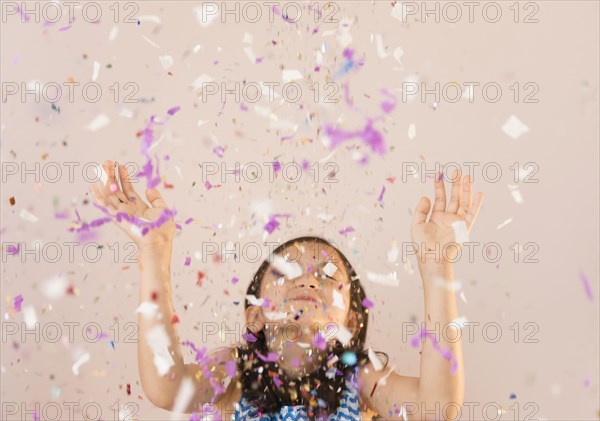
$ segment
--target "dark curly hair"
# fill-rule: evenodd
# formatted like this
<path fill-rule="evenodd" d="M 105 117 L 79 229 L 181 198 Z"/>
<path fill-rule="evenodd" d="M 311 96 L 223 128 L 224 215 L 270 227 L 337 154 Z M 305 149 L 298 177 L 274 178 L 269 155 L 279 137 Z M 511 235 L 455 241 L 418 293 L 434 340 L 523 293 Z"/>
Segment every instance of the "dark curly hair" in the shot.
<path fill-rule="evenodd" d="M 257 406 L 259 414 L 278 412 L 283 405 L 302 405 L 306 407 L 310 417 L 321 416 L 333 413 L 338 408 L 343 392 L 345 378 L 357 369 L 368 362 L 368 352 L 364 348 L 367 331 L 369 310 L 363 306 L 363 300 L 366 296 L 356 273 L 346 257 L 327 240 L 313 236 L 304 236 L 289 240 L 275 249 L 272 254 L 277 254 L 294 243 L 316 243 L 329 246 L 335 249 L 339 254 L 351 280 L 350 299 L 350 311 L 355 312 L 357 321 L 354 335 L 345 347 L 336 339 L 327 344 L 327 359 L 323 358 L 315 371 L 298 379 L 290 379 L 277 362 L 263 361 L 257 354 L 265 355 L 269 354 L 264 329 L 255 334 L 247 328 L 245 332 L 257 338 L 255 342 L 248 341 L 237 349 L 237 361 L 243 398 Z M 263 277 L 271 263 L 266 259 L 260 266 L 247 290 L 247 294 L 259 297 Z M 353 352 L 357 358 L 355 364 L 346 364 L 341 356 L 346 352 Z M 386 367 L 388 360 L 387 353 L 376 353 L 384 357 Z M 245 300 L 245 310 L 250 306 L 249 300 Z M 277 376 L 279 387 L 273 380 Z"/>

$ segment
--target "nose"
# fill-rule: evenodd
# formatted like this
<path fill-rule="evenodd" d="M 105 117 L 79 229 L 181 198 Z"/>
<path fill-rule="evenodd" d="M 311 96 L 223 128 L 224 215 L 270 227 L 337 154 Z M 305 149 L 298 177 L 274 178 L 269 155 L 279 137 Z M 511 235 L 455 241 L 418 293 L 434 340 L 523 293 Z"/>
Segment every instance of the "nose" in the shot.
<path fill-rule="evenodd" d="M 314 290 L 318 290 L 320 288 L 320 284 L 318 280 L 316 280 L 312 273 L 308 272 L 307 272 L 295 280 L 295 286 L 298 288 L 309 288 Z"/>

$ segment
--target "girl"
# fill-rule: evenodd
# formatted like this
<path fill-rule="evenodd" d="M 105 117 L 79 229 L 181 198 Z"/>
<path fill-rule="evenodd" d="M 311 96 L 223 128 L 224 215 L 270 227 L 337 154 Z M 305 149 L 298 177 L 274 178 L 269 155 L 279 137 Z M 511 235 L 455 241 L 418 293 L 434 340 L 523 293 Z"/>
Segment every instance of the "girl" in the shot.
<path fill-rule="evenodd" d="M 108 176 L 105 187 L 92 186 L 92 192 L 99 205 L 120 216 L 115 222 L 139 245 L 140 289 L 140 307 L 138 357 L 142 388 L 153 404 L 164 409 L 193 414 L 191 419 L 199 420 L 199 412 L 206 419 L 263 420 L 366 420 L 373 412 L 387 419 L 454 419 L 459 415 L 464 393 L 462 350 L 460 341 L 450 342 L 429 333 L 452 322 L 457 316 L 455 295 L 450 284 L 454 281 L 452 264 L 459 250 L 456 237 L 463 237 L 470 231 L 481 206 L 484 193 L 478 193 L 473 203 L 471 178 L 467 176 L 462 180 L 460 170 L 454 172 L 450 201 L 447 206 L 443 177 L 437 173 L 434 182 L 435 200 L 430 218 L 431 202 L 423 196 L 414 211 L 411 233 L 424 289 L 425 307 L 425 327 L 421 332 L 422 345 L 420 377 L 403 376 L 387 364 L 387 355 L 364 348 L 370 304 L 355 272 L 345 256 L 324 239 L 313 237 L 295 238 L 281 245 L 260 266 L 247 290 L 245 309 L 247 327 L 242 345 L 218 349 L 207 355 L 190 343 L 198 363 L 184 364 L 178 334 L 172 322 L 174 315 L 170 282 L 170 261 L 175 224 L 171 217 L 163 218 L 169 208 L 157 189 L 146 189 L 147 205 L 135 191 L 126 169 L 108 161 L 103 166 Z M 139 232 L 140 221 L 158 221 L 142 236 Z"/>

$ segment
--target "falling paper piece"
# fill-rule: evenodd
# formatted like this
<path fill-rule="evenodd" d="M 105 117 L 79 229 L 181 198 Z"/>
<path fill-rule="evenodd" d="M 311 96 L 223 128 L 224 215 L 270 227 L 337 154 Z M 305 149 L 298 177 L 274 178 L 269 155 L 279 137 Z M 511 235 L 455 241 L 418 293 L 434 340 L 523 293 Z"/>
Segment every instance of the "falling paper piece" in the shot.
<path fill-rule="evenodd" d="M 346 308 L 344 302 L 343 297 L 336 289 L 332 290 L 333 296 L 333 303 L 332 305 L 341 309 L 341 310 L 345 310 Z"/>
<path fill-rule="evenodd" d="M 389 53 L 386 52 L 383 43 L 383 39 L 381 34 L 376 34 L 375 37 L 377 52 L 379 58 L 385 58 L 389 56 Z"/>
<path fill-rule="evenodd" d="M 89 353 L 86 353 L 82 355 L 72 367 L 72 370 L 75 375 L 79 375 L 79 368 L 85 363 L 89 361 L 91 357 Z"/>
<path fill-rule="evenodd" d="M 109 41 L 111 41 L 111 42 L 115 40 L 117 36 L 118 32 L 118 28 L 117 26 L 113 26 L 115 27 L 111 28 L 109 35 Z"/>
<path fill-rule="evenodd" d="M 398 63 L 402 64 L 401 59 L 400 59 L 403 55 L 404 53 L 401 47 L 397 47 L 394 52 L 393 55 L 393 56 L 398 62 Z"/>
<path fill-rule="evenodd" d="M 301 73 L 297 70 L 283 70 L 282 73 L 282 78 L 284 83 L 290 82 L 290 81 L 303 79 L 303 77 Z"/>
<path fill-rule="evenodd" d="M 26 328 L 30 330 L 35 328 L 36 323 L 38 323 L 37 315 L 34 307 L 30 305 L 29 306 L 25 306 L 22 311 L 23 313 L 23 317 L 26 327 Z"/>
<path fill-rule="evenodd" d="M 371 362 L 375 371 L 379 371 L 383 368 L 383 364 L 379 358 L 371 348 L 369 348 L 368 351 L 368 355 L 369 359 Z"/>
<path fill-rule="evenodd" d="M 291 262 L 287 260 L 283 257 L 277 254 L 272 254 L 271 256 L 273 260 L 271 260 L 273 265 L 278 271 L 284 275 L 290 280 L 295 279 L 302 276 L 303 271 L 301 266 L 296 262 Z"/>
<path fill-rule="evenodd" d="M 52 278 L 47 280 L 41 286 L 41 290 L 48 300 L 55 300 L 64 296 L 67 290 L 68 286 L 68 280 L 61 275 L 57 275 Z"/>
<path fill-rule="evenodd" d="M 459 244 L 464 244 L 464 243 L 469 241 L 469 234 L 467 226 L 465 221 L 461 220 L 462 221 L 456 221 L 452 223 L 452 227 L 454 231 L 455 237 L 455 242 Z"/>
<path fill-rule="evenodd" d="M 406 15 L 406 11 L 407 11 L 405 6 L 402 2 L 398 1 L 399 2 L 396 2 L 392 10 L 391 15 L 391 16 L 400 21 L 403 23 L 407 23 Z"/>
<path fill-rule="evenodd" d="M 124 107 L 121 111 L 120 116 L 124 117 L 125 118 L 132 118 L 133 116 L 133 112 L 127 108 Z"/>
<path fill-rule="evenodd" d="M 517 185 L 508 185 L 509 190 L 510 190 L 514 200 L 515 200 L 515 202 L 519 204 L 523 203 L 523 199 L 521 194 L 519 190 L 518 191 L 519 186 Z"/>
<path fill-rule="evenodd" d="M 159 375 L 162 376 L 168 373 L 170 368 L 175 364 L 171 355 L 169 352 L 168 347 L 170 344 L 170 340 L 163 325 L 158 325 L 146 333 L 146 337 L 148 344 L 154 353 L 154 357 L 153 361 Z"/>
<path fill-rule="evenodd" d="M 33 223 L 37 222 L 39 219 L 38 217 L 32 214 L 26 210 L 24 209 L 22 209 L 19 214 L 20 218 L 26 221 Z"/>
<path fill-rule="evenodd" d="M 166 56 L 160 56 L 158 57 L 161 64 L 164 70 L 168 70 L 173 64 L 173 60 L 172 56 L 168 55 L 164 55 Z"/>
<path fill-rule="evenodd" d="M 398 249 L 397 244 L 394 240 L 393 247 L 388 251 L 387 258 L 388 262 L 390 263 L 394 263 L 397 261 L 399 254 L 399 247 Z"/>
<path fill-rule="evenodd" d="M 100 63 L 99 63 L 96 61 L 94 61 L 93 68 L 92 81 L 96 81 L 98 77 L 100 67 Z"/>
<path fill-rule="evenodd" d="M 333 277 L 333 276 L 336 272 L 338 269 L 336 265 L 331 262 L 328 262 L 323 268 L 324 273 L 328 276 Z"/>
<path fill-rule="evenodd" d="M 412 140 L 416 137 L 416 127 L 414 123 L 411 123 L 409 126 L 408 133 L 408 137 L 411 141 Z"/>
<path fill-rule="evenodd" d="M 160 46 L 156 44 L 152 41 L 143 35 L 142 34 L 142 38 L 147 41 L 150 45 L 156 48 L 160 48 Z"/>
<path fill-rule="evenodd" d="M 192 87 L 194 91 L 202 87 L 204 83 L 212 82 L 213 80 L 211 77 L 206 74 L 202 74 L 195 79 L 191 86 Z"/>
<path fill-rule="evenodd" d="M 580 278 L 584 286 L 584 289 L 589 300 L 591 301 L 593 300 L 593 296 L 591 286 L 589 281 L 587 277 L 584 273 L 580 271 Z"/>
<path fill-rule="evenodd" d="M 451 322 L 451 323 L 449 327 L 451 327 L 455 329 L 461 329 L 466 325 L 464 324 L 468 321 L 466 317 L 464 316 L 456 318 Z"/>
<path fill-rule="evenodd" d="M 100 114 L 93 119 L 84 129 L 90 131 L 96 131 L 107 125 L 110 121 L 109 117 L 105 114 Z"/>
<path fill-rule="evenodd" d="M 189 403 L 193 397 L 195 393 L 195 389 L 193 381 L 189 377 L 185 377 L 181 381 L 174 404 L 171 410 L 172 411 L 171 416 L 172 420 L 178 419 L 177 414 L 185 413 Z"/>
<path fill-rule="evenodd" d="M 378 284 L 392 286 L 399 286 L 399 280 L 397 279 L 397 275 L 395 271 L 389 274 L 379 274 L 367 271 L 367 278 L 371 281 Z"/>
<path fill-rule="evenodd" d="M 202 3 L 200 7 L 195 7 L 194 10 L 198 23 L 203 27 L 207 27 L 212 24 L 215 19 L 219 14 L 218 4 L 215 2 L 206 2 Z"/>
<path fill-rule="evenodd" d="M 135 311 L 135 313 L 139 313 L 143 314 L 146 318 L 153 318 L 155 315 L 159 307 L 158 304 L 150 302 L 142 302 L 139 306 Z"/>
<path fill-rule="evenodd" d="M 256 298 L 256 296 L 252 295 L 246 295 L 246 298 L 250 304 L 250 305 L 257 306 L 262 306 L 264 299 L 262 298 Z"/>
<path fill-rule="evenodd" d="M 501 229 L 503 227 L 507 225 L 513 221 L 513 218 L 510 218 L 508 219 L 502 223 L 503 224 L 498 225 L 497 229 Z"/>
<path fill-rule="evenodd" d="M 335 335 L 336 338 L 345 346 L 349 343 L 352 338 L 352 333 L 344 326 L 340 325 Z"/>
<path fill-rule="evenodd" d="M 522 135 L 530 131 L 529 127 L 522 123 L 515 115 L 511 115 L 504 125 L 502 127 L 502 131 L 506 134 L 513 139 L 518 139 Z"/>

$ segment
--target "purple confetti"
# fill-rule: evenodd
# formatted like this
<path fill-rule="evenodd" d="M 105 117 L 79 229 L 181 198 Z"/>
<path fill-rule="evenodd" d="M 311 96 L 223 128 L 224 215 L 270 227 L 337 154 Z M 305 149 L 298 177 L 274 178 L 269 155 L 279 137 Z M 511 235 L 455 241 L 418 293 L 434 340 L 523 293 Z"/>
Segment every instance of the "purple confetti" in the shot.
<path fill-rule="evenodd" d="M 362 301 L 362 305 L 366 308 L 370 309 L 373 308 L 374 304 L 372 301 L 366 298 L 365 297 Z"/>
<path fill-rule="evenodd" d="M 253 343 L 257 341 L 257 339 L 252 333 L 248 332 L 247 332 L 243 334 L 242 335 L 243 339 L 247 341 L 247 342 L 251 342 Z"/>
<path fill-rule="evenodd" d="M 593 296 L 591 286 L 588 279 L 584 273 L 580 271 L 580 279 L 582 280 L 586 294 L 589 300 L 591 301 L 593 300 Z"/>
<path fill-rule="evenodd" d="M 239 282 L 239 278 L 235 277 L 234 276 L 231 280 L 231 283 L 235 285 L 236 284 Z"/>
<path fill-rule="evenodd" d="M 215 146 L 217 147 L 213 148 L 213 153 L 217 155 L 218 157 L 223 158 L 224 148 L 223 146 Z"/>
<path fill-rule="evenodd" d="M 265 356 L 260 353 L 256 351 L 255 350 L 256 355 L 263 361 L 266 362 L 278 362 L 279 358 L 279 354 L 275 352 L 269 352 L 267 356 Z"/>
<path fill-rule="evenodd" d="M 19 244 L 14 245 L 12 244 L 8 244 L 6 248 L 6 251 L 8 255 L 15 255 L 19 253 L 20 249 L 20 248 Z"/>
<path fill-rule="evenodd" d="M 325 350 L 326 348 L 327 343 L 325 339 L 322 335 L 321 332 L 317 332 L 314 339 L 313 344 L 322 350 Z"/>
<path fill-rule="evenodd" d="M 226 371 L 228 376 L 233 378 L 234 377 L 235 377 L 237 373 L 236 368 L 236 361 L 234 360 L 229 360 L 226 365 Z"/>
<path fill-rule="evenodd" d="M 17 313 L 21 311 L 21 305 L 23 301 L 23 298 L 21 294 L 18 294 L 14 299 L 14 307 Z"/>
<path fill-rule="evenodd" d="M 381 202 L 382 200 L 386 189 L 385 186 L 383 186 L 380 194 L 378 198 L 378 202 Z"/>
<path fill-rule="evenodd" d="M 186 266 L 190 266 L 191 261 L 191 257 L 189 256 L 187 256 L 185 260 L 185 261 L 184 265 Z"/>
<path fill-rule="evenodd" d="M 345 236 L 347 233 L 353 232 L 356 230 L 351 226 L 349 226 L 339 231 L 339 235 L 340 234 Z"/>
<path fill-rule="evenodd" d="M 179 111 L 180 111 L 181 107 L 180 106 L 176 106 L 171 108 L 167 111 L 167 114 L 172 116 L 173 115 Z"/>
<path fill-rule="evenodd" d="M 207 180 L 204 184 L 205 188 L 208 190 L 210 190 L 212 188 L 212 184 Z"/>

